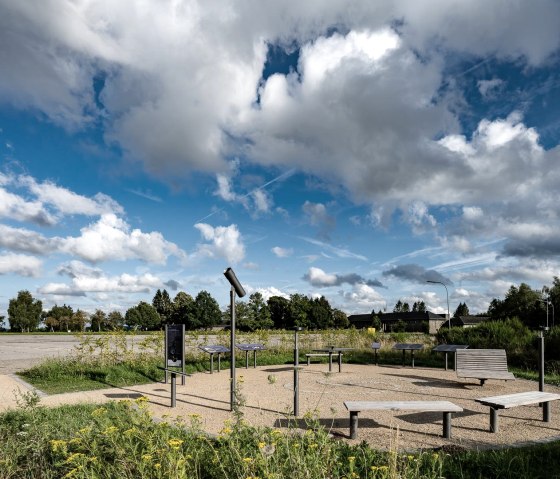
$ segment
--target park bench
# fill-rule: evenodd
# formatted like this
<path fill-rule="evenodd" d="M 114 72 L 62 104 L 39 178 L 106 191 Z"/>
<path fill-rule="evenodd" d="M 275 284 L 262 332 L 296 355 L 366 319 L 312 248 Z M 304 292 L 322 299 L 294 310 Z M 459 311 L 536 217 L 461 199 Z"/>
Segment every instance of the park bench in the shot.
<path fill-rule="evenodd" d="M 515 380 L 514 375 L 508 371 L 507 359 L 505 350 L 501 349 L 463 349 L 456 351 L 456 369 L 457 377 L 464 378 L 474 378 L 479 380 L 482 387 L 487 379 Z"/>
<path fill-rule="evenodd" d="M 350 439 L 357 439 L 358 421 L 358 415 L 360 412 L 374 410 L 397 411 L 434 412 L 443 412 L 443 437 L 447 438 L 451 438 L 451 414 L 454 412 L 462 412 L 463 408 L 455 404 L 448 401 L 347 401 L 343 403 L 350 414 Z"/>
<path fill-rule="evenodd" d="M 475 401 L 490 407 L 490 432 L 498 432 L 498 411 L 501 409 L 507 409 L 520 406 L 538 404 L 542 405 L 543 413 L 543 422 L 550 422 L 550 402 L 556 400 L 560 399 L 560 394 L 537 391 L 530 391 L 505 395 L 489 397 L 477 399 Z"/>

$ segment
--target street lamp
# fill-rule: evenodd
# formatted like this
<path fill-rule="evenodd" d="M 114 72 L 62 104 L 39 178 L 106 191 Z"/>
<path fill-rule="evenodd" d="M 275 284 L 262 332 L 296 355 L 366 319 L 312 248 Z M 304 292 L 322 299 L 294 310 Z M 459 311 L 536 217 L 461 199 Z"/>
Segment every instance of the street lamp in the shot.
<path fill-rule="evenodd" d="M 448 290 L 446 286 L 443 282 L 428 280 L 427 279 L 427 283 L 435 284 L 439 284 L 443 285 L 446 291 L 447 305 L 447 312 L 448 310 L 447 316 L 449 323 L 449 329 L 451 329 L 451 322 L 449 306 L 449 301 Z"/>
<path fill-rule="evenodd" d="M 231 354 L 230 363 L 230 410 L 233 411 L 236 403 L 237 403 L 235 394 L 236 384 L 235 355 L 235 299 L 236 295 L 241 298 L 246 294 L 245 290 L 238 280 L 232 268 L 228 268 L 224 271 L 224 275 L 230 284 L 231 285 L 230 292 L 230 312 L 231 316 L 230 323 L 230 356 Z"/>

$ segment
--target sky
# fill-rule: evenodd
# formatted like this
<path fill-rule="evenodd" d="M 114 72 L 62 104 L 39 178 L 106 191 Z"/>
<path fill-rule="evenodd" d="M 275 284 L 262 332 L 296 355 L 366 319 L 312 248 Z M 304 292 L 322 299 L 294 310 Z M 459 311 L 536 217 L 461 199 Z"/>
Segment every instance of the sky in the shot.
<path fill-rule="evenodd" d="M 510 286 L 524 282 L 539 290 L 560 273 L 560 2 L 553 0 L 468 0 L 331 0 L 142 0 L 0 0 L 0 315 L 6 315 L 9 300 L 26 289 L 48 309 L 58 303 L 85 310 L 124 311 L 142 301 L 150 302 L 158 288 L 170 293 L 209 291 L 224 309 L 229 300 L 229 285 L 222 272 L 231 266 L 248 294 L 325 296 L 332 306 L 351 314 L 392 309 L 398 300 L 411 304 L 422 300 L 431 312 L 447 313 L 447 294 L 452 314 L 461 301 L 475 314 L 485 312 L 492 298 L 503 298 Z"/>

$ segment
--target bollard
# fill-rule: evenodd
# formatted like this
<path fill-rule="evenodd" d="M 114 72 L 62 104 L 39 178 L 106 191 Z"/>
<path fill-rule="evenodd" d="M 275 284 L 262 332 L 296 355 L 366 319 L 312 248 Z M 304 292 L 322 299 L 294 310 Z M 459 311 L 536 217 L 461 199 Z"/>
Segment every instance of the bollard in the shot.
<path fill-rule="evenodd" d="M 175 407 L 176 405 L 176 374 L 175 372 L 171 372 L 171 407 Z"/>

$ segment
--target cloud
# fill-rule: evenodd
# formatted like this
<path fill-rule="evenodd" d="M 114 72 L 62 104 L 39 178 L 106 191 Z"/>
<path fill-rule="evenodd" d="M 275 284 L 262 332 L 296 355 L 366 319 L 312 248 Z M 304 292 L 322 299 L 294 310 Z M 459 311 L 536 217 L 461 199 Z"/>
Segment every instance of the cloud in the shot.
<path fill-rule="evenodd" d="M 56 223 L 56 218 L 46 210 L 41 202 L 37 201 L 29 201 L 17 195 L 7 191 L 4 188 L 0 188 L 0 217 L 22 221 L 28 221 L 43 226 L 48 226 Z"/>
<path fill-rule="evenodd" d="M 60 251 L 77 256 L 93 263 L 112 260 L 138 259 L 150 263 L 164 264 L 169 256 L 173 255 L 183 261 L 186 259 L 186 254 L 175 244 L 165 240 L 160 232 L 145 233 L 138 229 L 131 230 L 127 223 L 113 214 L 104 214 L 98 221 L 81 229 L 81 235 L 77 237 L 68 237 L 60 240 Z"/>
<path fill-rule="evenodd" d="M 169 280 L 163 283 L 163 284 L 172 290 L 175 291 L 181 287 L 181 284 L 178 282 L 174 280 Z"/>
<path fill-rule="evenodd" d="M 294 253 L 292 248 L 283 248 L 278 246 L 274 246 L 271 251 L 279 258 L 285 258 L 290 256 Z"/>
<path fill-rule="evenodd" d="M 453 285 L 453 282 L 448 278 L 433 270 L 428 270 L 419 265 L 413 264 L 406 264 L 404 265 L 399 265 L 383 272 L 382 275 L 386 277 L 393 277 L 398 279 L 402 279 L 413 282 L 424 283 L 428 281 L 434 281 L 441 282 L 447 285 Z"/>
<path fill-rule="evenodd" d="M 309 282 L 312 286 L 319 287 L 324 287 L 339 286 L 345 283 L 351 285 L 363 284 L 372 287 L 384 287 L 382 283 L 377 280 L 367 280 L 359 275 L 353 273 L 342 275 L 327 273 L 320 268 L 310 267 L 308 271 L 304 276 L 303 279 Z"/>
<path fill-rule="evenodd" d="M 282 297 L 286 299 L 289 299 L 289 294 L 283 292 L 277 288 L 270 286 L 272 287 L 260 288 L 256 289 L 256 292 L 260 292 L 263 297 L 264 301 L 269 301 L 267 300 L 271 298 L 269 297 L 277 296 Z"/>
<path fill-rule="evenodd" d="M 57 250 L 59 243 L 57 239 L 50 239 L 37 232 L 22 228 L 16 228 L 6 225 L 0 224 L 0 246 L 11 250 L 42 255 L 46 255 Z"/>
<path fill-rule="evenodd" d="M 40 273 L 42 265 L 42 261 L 33 256 L 30 256 L 18 254 L 0 254 L 0 275 L 11 274 L 27 277 L 37 277 Z"/>
<path fill-rule="evenodd" d="M 492 97 L 496 92 L 498 90 L 503 86 L 504 82 L 503 80 L 496 78 L 489 80 L 478 80 L 477 84 L 479 91 L 482 97 L 487 98 Z"/>
<path fill-rule="evenodd" d="M 353 253 L 344 248 L 340 248 L 336 247 L 324 242 L 312 238 L 306 237 L 301 237 L 299 238 L 311 244 L 318 246 L 323 249 L 333 254 L 338 257 L 348 259 L 355 259 L 363 261 L 368 260 L 365 256 Z"/>
<path fill-rule="evenodd" d="M 245 256 L 245 247 L 242 241 L 241 235 L 237 227 L 237 225 L 233 224 L 227 227 L 221 226 L 215 228 L 210 225 L 203 223 L 196 223 L 195 228 L 199 230 L 204 240 L 210 242 L 197 245 L 197 254 L 214 258 L 224 258 L 227 262 L 235 264 L 243 260 Z"/>
<path fill-rule="evenodd" d="M 352 291 L 343 293 L 342 296 L 345 302 L 345 310 L 349 310 L 353 313 L 369 313 L 375 308 L 381 308 L 381 306 L 385 307 L 386 303 L 382 296 L 374 289 L 372 287 L 365 284 L 357 284 L 353 286 Z"/>
<path fill-rule="evenodd" d="M 85 274 L 73 277 L 70 284 L 62 283 L 49 283 L 37 289 L 40 294 L 62 296 L 85 296 L 89 293 L 148 293 L 156 288 L 160 288 L 163 284 L 161 280 L 155 276 L 149 273 L 138 275 L 131 275 L 126 273 L 116 276 L 108 276 L 96 274 L 92 276 Z"/>

